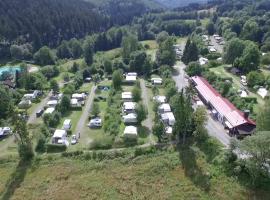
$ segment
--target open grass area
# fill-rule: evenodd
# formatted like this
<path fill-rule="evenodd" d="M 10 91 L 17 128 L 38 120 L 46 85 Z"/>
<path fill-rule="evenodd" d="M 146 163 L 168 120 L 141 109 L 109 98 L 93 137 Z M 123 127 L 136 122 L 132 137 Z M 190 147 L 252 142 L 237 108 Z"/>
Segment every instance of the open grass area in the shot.
<path fill-rule="evenodd" d="M 233 87 L 238 90 L 242 87 L 241 83 L 240 82 L 240 77 L 237 76 L 232 74 L 225 70 L 224 66 L 220 66 L 215 68 L 210 68 L 210 71 L 214 72 L 217 75 L 223 78 L 232 78 L 233 83 Z M 258 111 L 259 106 L 263 106 L 265 102 L 264 101 L 259 95 L 253 92 L 249 91 L 249 94 L 247 94 L 251 97 L 253 97 L 257 98 L 258 105 L 257 103 L 254 108 L 255 112 Z"/>
<path fill-rule="evenodd" d="M 71 128 L 72 134 L 77 134 L 74 132 L 77 124 L 79 120 L 82 113 L 82 110 L 78 110 L 80 109 L 76 110 L 72 110 L 68 112 L 64 115 L 63 115 L 57 128 L 61 128 L 60 129 L 63 127 L 63 123 L 65 120 L 66 119 L 70 119 L 71 121 L 72 126 Z M 83 110 L 83 107 L 82 108 Z"/>
<path fill-rule="evenodd" d="M 174 151 L 161 151 L 140 156 L 133 153 L 118 153 L 118 158 L 112 159 L 91 159 L 91 156 L 81 156 L 81 159 L 66 158 L 58 156 L 45 156 L 41 159 L 37 159 L 29 164 L 17 166 L 17 162 L 13 159 L 8 162 L 0 161 L 0 193 L 7 192 L 4 196 L 14 200 L 19 199 L 54 199 L 58 200 L 63 199 L 67 200 L 72 199 L 150 199 L 163 200 L 168 199 L 187 200 L 185 199 L 220 200 L 238 200 L 255 199 L 266 200 L 269 196 L 269 191 L 257 190 L 250 190 L 241 185 L 236 179 L 228 176 L 212 164 L 207 163 L 208 156 L 203 153 L 197 146 L 192 146 L 181 150 L 180 152 Z M 16 181 L 16 185 L 5 184 L 12 182 L 11 180 Z M 117 154 L 110 152 L 110 157 Z M 16 170 L 16 177 L 14 173 Z"/>
<path fill-rule="evenodd" d="M 104 132 L 103 128 L 95 129 L 90 129 L 87 125 L 89 121 L 87 119 L 87 121 L 83 130 L 83 132 L 82 134 L 84 135 L 85 139 L 79 141 L 81 142 L 78 144 L 78 148 L 83 149 L 88 149 L 89 147 L 89 141 L 100 140 L 101 140 L 104 138 L 108 137 L 108 135 L 104 133 Z M 107 108 L 107 104 L 106 100 L 108 97 L 109 91 L 103 91 L 105 90 L 98 92 L 96 92 L 95 97 L 101 96 L 101 97 L 105 98 L 105 100 L 96 102 L 98 105 L 100 110 L 100 114 L 101 115 L 99 115 L 102 119 L 104 123 L 104 116 Z M 111 81 L 106 80 L 108 81 L 103 81 L 98 85 L 109 86 L 111 83 Z M 96 91 L 98 91 L 97 89 Z"/>
<path fill-rule="evenodd" d="M 156 41 L 154 40 L 145 40 L 147 41 L 142 41 L 141 44 L 144 45 L 148 45 L 149 47 L 149 49 L 146 49 L 147 56 L 148 55 L 151 57 L 152 61 L 155 61 L 156 57 L 156 53 L 158 48 L 158 45 Z"/>

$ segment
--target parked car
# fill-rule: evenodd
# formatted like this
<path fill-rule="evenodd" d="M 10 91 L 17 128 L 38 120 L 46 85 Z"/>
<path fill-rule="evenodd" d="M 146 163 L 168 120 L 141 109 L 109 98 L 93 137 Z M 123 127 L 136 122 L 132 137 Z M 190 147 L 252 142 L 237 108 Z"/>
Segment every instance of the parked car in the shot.
<path fill-rule="evenodd" d="M 44 111 L 45 110 L 41 109 L 36 113 L 36 116 L 37 118 L 42 116 L 42 115 Z"/>
<path fill-rule="evenodd" d="M 71 144 L 74 145 L 78 142 L 76 135 L 72 135 L 71 140 Z"/>

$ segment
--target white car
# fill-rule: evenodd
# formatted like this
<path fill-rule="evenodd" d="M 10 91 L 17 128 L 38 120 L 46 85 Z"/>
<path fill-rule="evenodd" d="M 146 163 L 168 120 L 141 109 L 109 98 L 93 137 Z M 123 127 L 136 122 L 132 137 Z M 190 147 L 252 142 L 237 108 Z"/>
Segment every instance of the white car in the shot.
<path fill-rule="evenodd" d="M 72 135 L 71 140 L 71 144 L 74 145 L 78 142 L 77 139 L 76 135 Z"/>

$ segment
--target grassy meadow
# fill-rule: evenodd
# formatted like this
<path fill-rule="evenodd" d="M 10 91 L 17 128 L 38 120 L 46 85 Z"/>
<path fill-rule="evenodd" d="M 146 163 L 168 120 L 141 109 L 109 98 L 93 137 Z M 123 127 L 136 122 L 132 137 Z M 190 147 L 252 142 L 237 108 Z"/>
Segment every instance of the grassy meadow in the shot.
<path fill-rule="evenodd" d="M 59 155 L 44 155 L 42 158 L 38 157 L 30 163 L 18 164 L 15 159 L 3 160 L 0 163 L 0 192 L 3 196 L 3 199 L 56 199 L 58 200 L 81 199 L 154 199 L 159 200 L 170 199 L 202 199 L 209 200 L 213 199 L 226 200 L 236 199 L 240 200 L 251 199 L 267 199 L 269 192 L 265 191 L 250 191 L 238 182 L 237 179 L 227 176 L 216 162 L 210 161 L 212 153 L 202 151 L 197 145 L 191 145 L 176 151 L 172 149 L 164 151 L 159 151 L 155 150 L 141 153 L 137 151 L 130 150 L 116 153 L 112 151 L 105 156 L 98 152 L 94 155 L 90 156 L 86 154 L 76 157 L 63 157 Z"/>

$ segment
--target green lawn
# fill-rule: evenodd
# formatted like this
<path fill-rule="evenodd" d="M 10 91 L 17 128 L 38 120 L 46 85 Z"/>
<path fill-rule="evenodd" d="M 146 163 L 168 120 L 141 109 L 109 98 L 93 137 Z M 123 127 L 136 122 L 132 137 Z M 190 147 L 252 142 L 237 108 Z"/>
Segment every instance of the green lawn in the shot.
<path fill-rule="evenodd" d="M 80 87 L 79 92 L 90 92 L 93 85 L 93 83 L 85 83 Z"/>
<path fill-rule="evenodd" d="M 88 120 L 87 123 L 87 124 L 86 123 L 82 134 L 84 135 L 84 139 L 83 140 L 79 140 L 81 141 L 79 147 L 84 149 L 89 147 L 89 142 L 97 139 L 101 139 L 107 137 L 107 136 L 104 132 L 103 128 L 97 129 L 90 129 L 87 125 L 89 122 Z M 100 111 L 100 116 L 103 120 L 103 124 L 104 122 L 104 116 L 107 108 L 107 104 L 106 100 L 104 101 L 95 102 L 99 104 Z M 109 93 L 109 91 L 101 91 L 100 93 L 96 93 L 95 96 L 95 97 L 100 96 L 107 98 Z M 111 83 L 111 81 L 103 81 L 98 85 L 110 85 Z"/>
<path fill-rule="evenodd" d="M 141 44 L 146 45 L 146 43 L 149 47 L 149 49 L 146 49 L 147 56 L 148 55 L 151 57 L 152 61 L 155 61 L 156 57 L 156 53 L 158 49 L 158 45 L 156 41 L 154 40 L 145 40 L 147 41 L 142 41 Z"/>
<path fill-rule="evenodd" d="M 63 123 L 65 120 L 66 119 L 70 119 L 71 121 L 72 126 L 71 128 L 72 134 L 77 134 L 74 132 L 76 128 L 76 126 L 81 116 L 82 112 L 82 110 L 72 110 L 68 112 L 64 115 L 63 115 L 57 128 L 62 128 L 63 124 Z M 83 107 L 82 108 L 83 110 Z"/>

